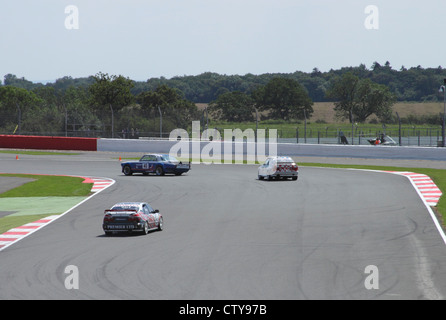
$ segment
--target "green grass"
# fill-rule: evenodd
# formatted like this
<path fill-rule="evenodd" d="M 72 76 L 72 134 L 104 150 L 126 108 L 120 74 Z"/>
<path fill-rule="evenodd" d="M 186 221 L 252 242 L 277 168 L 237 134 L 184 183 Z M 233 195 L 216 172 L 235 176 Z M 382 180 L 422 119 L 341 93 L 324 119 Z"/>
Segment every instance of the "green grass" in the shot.
<path fill-rule="evenodd" d="M 441 218 L 441 223 L 445 228 L 444 222 L 446 219 L 446 198 L 445 194 L 446 190 L 446 170 L 441 169 L 421 168 L 414 168 L 383 166 L 374 166 L 354 165 L 332 164 L 308 163 L 303 163 L 299 162 L 300 167 L 301 166 L 324 167 L 337 168 L 365 169 L 370 170 L 395 171 L 407 171 L 426 175 L 430 177 L 441 191 L 442 191 L 443 195 L 440 199 L 435 209 Z"/>
<path fill-rule="evenodd" d="M 91 192 L 92 183 L 83 183 L 84 178 L 61 176 L 40 175 L 18 174 L 0 174 L 0 177 L 12 177 L 29 178 L 34 179 L 34 181 L 26 183 L 19 187 L 12 189 L 0 194 L 0 198 L 17 197 L 52 197 L 61 196 L 65 197 L 76 196 L 88 196 Z M 38 215 L 21 215 L 17 216 L 11 215 L 0 218 L 0 234 L 3 233 L 12 228 L 23 225 L 27 223 L 35 221 L 47 216 L 48 214 Z"/>
<path fill-rule="evenodd" d="M 35 179 L 35 181 L 30 182 L 16 188 L 0 194 L 0 197 L 31 197 L 54 196 L 86 196 L 90 193 L 92 185 L 91 183 L 83 183 L 84 179 L 77 177 L 43 175 L 13 174 L 0 174 L 0 179 L 2 176 L 11 177 L 18 177 Z"/>
<path fill-rule="evenodd" d="M 258 129 L 265 129 L 268 136 L 268 129 L 277 129 L 278 138 L 295 138 L 298 129 L 300 138 L 304 136 L 305 128 L 308 136 L 318 137 L 318 131 L 323 136 L 337 136 L 337 132 L 342 131 L 348 136 L 352 131 L 352 125 L 349 123 L 321 123 L 308 121 L 306 125 L 302 120 L 296 121 L 268 120 L 258 122 Z M 382 124 L 366 123 L 356 123 L 353 128 L 355 137 L 360 133 L 364 136 L 374 136 L 385 131 L 390 135 L 398 135 L 399 126 L 396 124 L 386 124 L 384 129 Z M 217 128 L 224 138 L 224 129 L 239 129 L 243 131 L 247 129 L 255 130 L 256 126 L 256 122 L 245 122 L 241 123 L 231 122 L 222 122 L 212 121 L 208 124 L 210 128 Z M 417 135 L 419 130 L 421 134 L 434 134 L 440 129 L 440 126 L 430 125 L 411 125 L 405 124 L 401 126 L 403 136 L 412 135 Z M 432 132 L 427 129 L 432 128 Z"/>
<path fill-rule="evenodd" d="M 79 153 L 72 153 L 54 152 L 37 151 L 33 151 L 15 150 L 0 150 L 0 153 L 15 154 L 35 155 L 79 155 Z"/>
<path fill-rule="evenodd" d="M 8 216 L 1 218 L 0 219 L 0 234 L 1 234 L 13 228 L 24 225 L 25 224 L 39 220 L 48 216 L 48 214 L 44 214 L 40 215 L 36 215 L 16 216 Z"/>

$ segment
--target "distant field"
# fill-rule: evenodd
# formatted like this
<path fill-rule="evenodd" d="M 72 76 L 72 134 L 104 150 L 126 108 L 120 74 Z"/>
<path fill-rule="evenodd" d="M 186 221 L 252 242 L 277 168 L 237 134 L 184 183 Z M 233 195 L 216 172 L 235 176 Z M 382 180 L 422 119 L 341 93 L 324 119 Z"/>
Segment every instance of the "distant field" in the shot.
<path fill-rule="evenodd" d="M 443 113 L 444 107 L 443 102 L 428 102 L 424 103 L 412 102 L 397 102 L 393 107 L 393 111 L 394 115 L 397 111 L 401 118 L 407 117 L 408 115 L 412 115 L 416 116 L 421 115 L 433 115 Z M 334 109 L 334 104 L 331 102 L 318 102 L 313 105 L 314 112 L 312 116 L 308 121 L 313 123 L 317 121 L 324 121 L 328 124 L 345 123 L 349 121 L 343 121 L 336 119 Z M 198 108 L 203 111 L 207 104 L 197 104 Z"/>
<path fill-rule="evenodd" d="M 402 119 L 410 115 L 418 116 L 425 115 L 433 115 L 443 113 L 444 106 L 442 102 L 416 103 L 414 102 L 398 102 L 393 107 L 393 115 L 397 112 Z M 315 103 L 313 106 L 314 112 L 312 117 L 311 117 L 310 121 L 314 122 L 318 120 L 322 120 L 328 123 L 339 123 L 340 121 L 335 118 L 334 105 L 333 103 Z"/>
<path fill-rule="evenodd" d="M 307 120 L 306 132 L 308 137 L 337 137 L 340 130 L 351 137 L 352 127 L 348 120 L 342 120 L 335 118 L 334 103 L 326 102 L 328 103 L 315 103 L 313 106 L 314 112 L 311 118 Z M 401 119 L 410 115 L 417 116 L 422 116 L 437 115 L 443 112 L 444 106 L 442 102 L 426 103 L 399 102 L 393 106 L 393 114 L 398 113 Z M 303 120 L 295 121 L 271 120 L 263 120 L 258 123 L 258 129 L 277 129 L 279 138 L 293 138 L 297 136 L 297 130 L 301 138 L 305 133 L 305 123 Z M 422 135 L 432 136 L 435 141 L 441 129 L 440 126 L 428 125 L 408 125 L 406 124 L 402 126 L 402 137 Z M 379 123 L 370 123 L 359 123 L 355 125 L 355 136 L 376 136 L 383 131 L 383 124 Z M 243 130 L 248 128 L 255 129 L 256 125 L 255 121 L 240 123 L 232 123 L 221 121 L 214 121 L 210 116 L 209 121 L 210 128 L 216 128 L 220 131 L 224 129 L 233 129 L 237 128 Z M 398 124 L 386 124 L 385 129 L 387 134 L 396 136 L 398 133 Z M 198 107 L 202 111 L 206 106 L 206 104 L 199 104 Z M 370 116 L 370 121 L 374 118 Z"/>

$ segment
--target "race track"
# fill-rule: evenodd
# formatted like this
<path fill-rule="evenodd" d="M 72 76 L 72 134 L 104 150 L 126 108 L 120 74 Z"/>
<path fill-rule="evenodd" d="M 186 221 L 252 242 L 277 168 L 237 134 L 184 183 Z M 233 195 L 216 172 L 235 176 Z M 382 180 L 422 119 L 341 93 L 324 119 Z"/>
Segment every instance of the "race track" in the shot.
<path fill-rule="evenodd" d="M 299 181 L 257 181 L 257 165 L 195 165 L 189 173 L 180 177 L 124 176 L 120 171 L 118 155 L 109 153 L 82 154 L 74 156 L 23 156 L 17 161 L 13 155 L 0 155 L 1 172 L 19 173 L 64 174 L 114 178 L 116 183 L 69 213 L 26 238 L 0 252 L 0 299 L 231 299 L 269 299 L 273 300 L 318 299 L 444 299 L 446 295 L 446 246 L 425 207 L 407 178 L 390 174 L 349 170 L 299 167 Z M 104 237 L 101 225 L 104 209 L 119 201 L 148 201 L 164 215 L 165 230 L 146 235 Z M 78 266 L 80 280 L 78 289 L 65 289 L 65 268 L 70 265 Z M 367 266 L 376 266 L 379 271 L 379 288 L 366 288 Z"/>

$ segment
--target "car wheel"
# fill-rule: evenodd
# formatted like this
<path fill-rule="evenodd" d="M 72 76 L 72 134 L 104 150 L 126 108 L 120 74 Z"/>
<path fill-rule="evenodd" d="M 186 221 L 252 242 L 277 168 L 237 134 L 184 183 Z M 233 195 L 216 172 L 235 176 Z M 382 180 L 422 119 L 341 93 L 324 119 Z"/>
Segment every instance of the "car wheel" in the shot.
<path fill-rule="evenodd" d="M 130 167 L 131 166 L 125 166 L 123 169 L 123 173 L 127 176 L 128 176 L 132 175 L 132 171 Z"/>
<path fill-rule="evenodd" d="M 297 180 L 299 178 L 297 176 L 293 176 L 292 179 L 293 180 Z"/>
<path fill-rule="evenodd" d="M 162 231 L 163 229 L 163 219 L 164 218 L 160 217 L 158 225 L 158 231 Z"/>
<path fill-rule="evenodd" d="M 259 174 L 258 175 L 258 180 L 262 180 L 265 178 Z"/>
<path fill-rule="evenodd" d="M 161 176 L 164 175 L 164 171 L 162 167 L 160 166 L 158 166 L 155 171 L 155 173 L 157 176 Z"/>
<path fill-rule="evenodd" d="M 143 234 L 146 235 L 147 235 L 149 231 L 148 222 L 145 222 L 143 230 Z"/>
<path fill-rule="evenodd" d="M 268 175 L 267 178 L 268 181 L 271 181 L 272 180 L 272 176 L 270 175 Z"/>

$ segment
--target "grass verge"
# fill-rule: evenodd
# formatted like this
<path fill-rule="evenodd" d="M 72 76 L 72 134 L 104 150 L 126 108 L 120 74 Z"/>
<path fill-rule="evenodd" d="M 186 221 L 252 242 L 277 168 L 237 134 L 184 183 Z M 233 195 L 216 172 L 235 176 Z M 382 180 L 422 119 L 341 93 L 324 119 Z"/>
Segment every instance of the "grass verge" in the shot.
<path fill-rule="evenodd" d="M 0 176 L 28 178 L 35 179 L 35 181 L 29 182 L 19 187 L 12 189 L 0 194 L 0 197 L 31 197 L 54 196 L 86 196 L 90 194 L 92 185 L 91 183 L 83 183 L 84 179 L 79 177 L 58 176 L 42 175 L 18 174 L 0 174 Z"/>
<path fill-rule="evenodd" d="M 36 151 L 12 150 L 0 150 L 0 153 L 12 154 L 39 155 L 79 155 L 79 153 L 73 153 L 55 152 Z"/>
<path fill-rule="evenodd" d="M 0 219 L 0 234 L 1 234 L 13 228 L 24 225 L 25 224 L 39 220 L 48 216 L 48 214 L 43 214 L 39 215 L 35 215 L 17 216 L 8 216 L 1 218 Z"/>
<path fill-rule="evenodd" d="M 54 197 L 58 196 L 62 197 L 81 196 L 88 196 L 91 192 L 92 183 L 83 183 L 84 179 L 79 177 L 57 176 L 41 175 L 19 174 L 0 174 L 0 178 L 5 176 L 9 177 L 30 178 L 35 180 L 27 183 L 19 187 L 12 189 L 0 194 L 0 198 L 17 197 L 23 197 L 25 202 L 27 197 Z M 34 215 L 11 215 L 0 218 L 0 234 L 5 232 L 10 229 L 16 227 L 38 220 L 49 215 L 50 214 L 38 214 Z M 55 214 L 60 214 L 64 212 L 54 213 Z M 31 202 L 29 206 L 33 206 Z"/>

